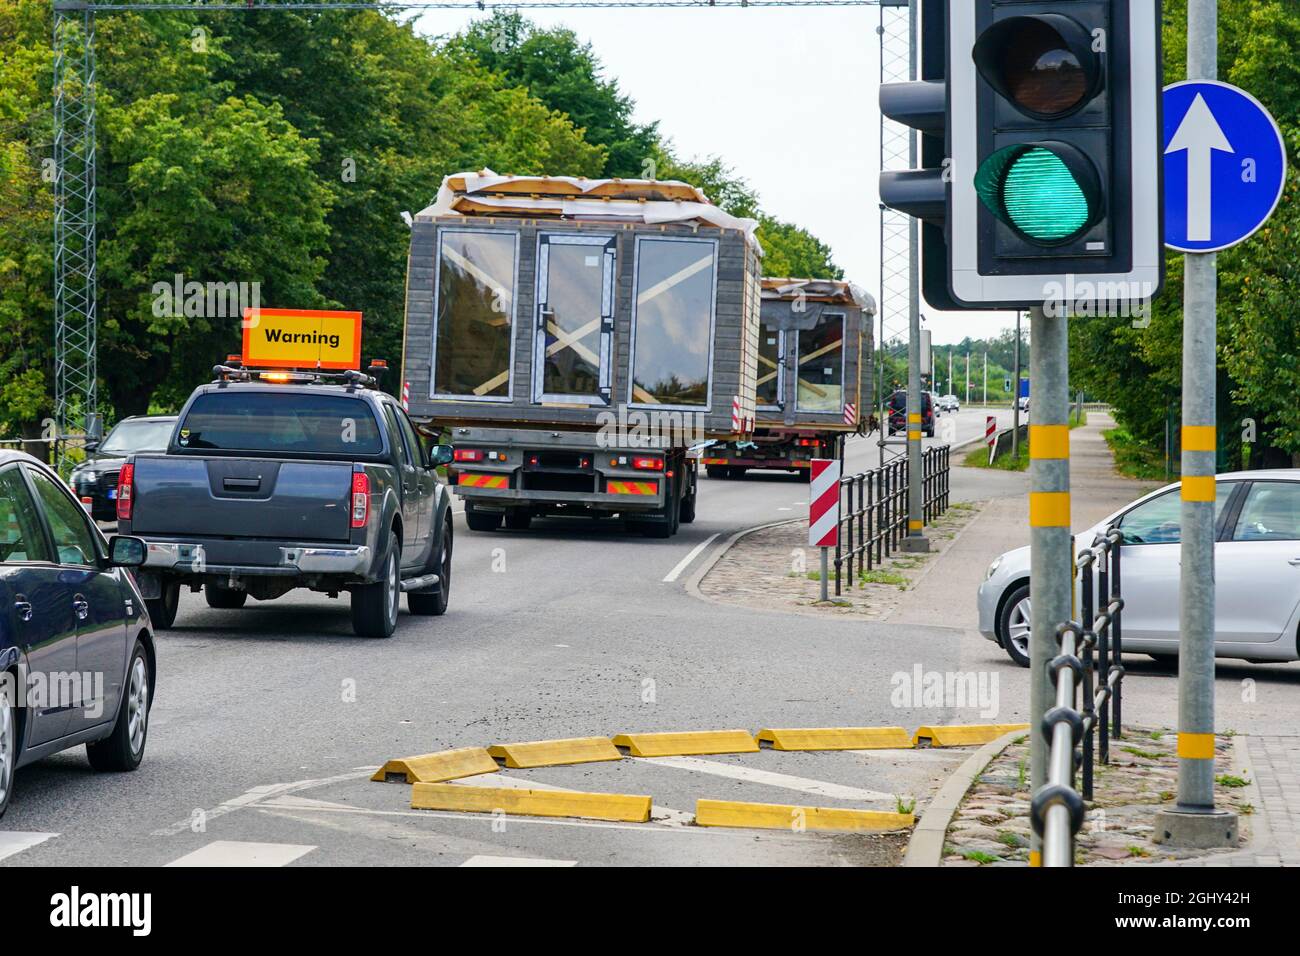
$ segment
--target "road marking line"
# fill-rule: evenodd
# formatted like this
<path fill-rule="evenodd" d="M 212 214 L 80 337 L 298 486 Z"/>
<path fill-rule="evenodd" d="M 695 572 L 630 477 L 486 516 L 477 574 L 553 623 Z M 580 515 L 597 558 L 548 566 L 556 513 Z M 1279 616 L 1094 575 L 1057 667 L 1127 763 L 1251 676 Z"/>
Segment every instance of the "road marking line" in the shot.
<path fill-rule="evenodd" d="M 213 866 L 222 867 L 282 867 L 314 850 L 316 846 L 272 843 L 261 843 L 234 841 L 215 841 L 170 863 L 168 867 Z"/>
<path fill-rule="evenodd" d="M 656 758 L 631 758 L 643 762 L 657 764 L 700 773 L 838 799 L 865 801 L 895 801 L 895 794 L 864 789 L 748 767 L 689 757 L 660 757 Z"/>
<path fill-rule="evenodd" d="M 459 865 L 463 867 L 572 867 L 577 865 L 577 861 L 539 858 L 530 858 L 484 855 L 474 855 Z"/>
<path fill-rule="evenodd" d="M 255 805 L 265 800 L 294 792 L 368 777 L 377 770 L 377 765 L 351 772 L 335 775 L 330 777 L 264 785 L 252 788 L 241 795 L 226 801 L 211 809 L 198 809 L 189 817 L 152 832 L 153 836 L 172 836 L 191 830 L 197 817 L 207 822 L 236 810 Z"/>
<path fill-rule="evenodd" d="M 57 833 L 8 831 L 0 833 L 0 860 L 15 855 L 60 835 Z"/>
<path fill-rule="evenodd" d="M 699 555 L 703 551 L 720 535 L 715 533 L 694 547 L 662 580 L 666 583 L 673 583 Z"/>

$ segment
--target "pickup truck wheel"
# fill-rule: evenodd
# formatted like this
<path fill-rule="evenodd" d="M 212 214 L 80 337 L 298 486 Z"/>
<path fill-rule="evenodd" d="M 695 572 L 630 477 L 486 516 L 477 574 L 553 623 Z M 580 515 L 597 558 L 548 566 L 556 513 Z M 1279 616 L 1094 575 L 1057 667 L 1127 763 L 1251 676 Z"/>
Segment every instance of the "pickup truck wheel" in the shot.
<path fill-rule="evenodd" d="M 147 738 L 150 691 L 149 669 L 144 647 L 138 639 L 134 646 L 126 681 L 122 689 L 122 698 L 112 731 L 108 737 L 87 744 L 87 756 L 92 767 L 98 771 L 135 771 L 142 760 Z"/>
<path fill-rule="evenodd" d="M 165 577 L 161 583 L 161 596 L 156 599 L 146 599 L 145 604 L 154 630 L 163 630 L 170 629 L 174 624 L 178 609 L 179 602 L 180 584 L 176 581 L 168 581 Z"/>
<path fill-rule="evenodd" d="M 400 596 L 400 570 L 398 548 L 391 545 L 384 560 L 381 580 L 370 584 L 358 586 L 351 593 L 351 614 L 354 631 L 359 637 L 390 638 L 396 629 L 398 604 Z"/>
<path fill-rule="evenodd" d="M 17 734 L 18 718 L 15 702 L 11 702 L 5 696 L 0 696 L 0 817 L 2 817 L 10 801 L 18 755 L 18 741 Z"/>
<path fill-rule="evenodd" d="M 424 591 L 412 591 L 407 593 L 408 610 L 415 615 L 426 615 L 439 616 L 444 614 L 448 608 L 451 579 L 453 540 L 453 536 L 450 513 L 448 515 L 439 557 L 431 570 L 435 570 L 439 575 L 439 585 L 432 589 Z"/>
<path fill-rule="evenodd" d="M 204 588 L 204 593 L 208 606 L 215 609 L 236 609 L 244 607 L 248 596 L 246 591 L 234 589 L 208 583 Z"/>
<path fill-rule="evenodd" d="M 502 523 L 503 515 L 498 512 L 485 512 L 476 510 L 467 505 L 465 511 L 466 524 L 472 530 L 480 532 L 489 532 L 497 530 Z"/>

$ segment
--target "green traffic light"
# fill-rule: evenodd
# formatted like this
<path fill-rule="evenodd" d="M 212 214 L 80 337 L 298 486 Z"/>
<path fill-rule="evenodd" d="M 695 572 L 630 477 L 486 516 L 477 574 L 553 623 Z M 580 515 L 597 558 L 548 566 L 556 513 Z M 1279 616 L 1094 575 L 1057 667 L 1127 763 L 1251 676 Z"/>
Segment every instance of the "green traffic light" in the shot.
<path fill-rule="evenodd" d="M 1075 234 L 1085 227 L 1089 217 L 1088 202 L 1081 188 L 1062 161 L 1047 149 L 1035 148 L 1024 153 L 1011 164 L 1003 184 L 1003 203 L 1014 226 L 1031 238 L 1054 242 L 1063 240 Z"/>
<path fill-rule="evenodd" d="M 1062 244 L 1076 237 L 1091 227 L 1100 212 L 1101 192 L 1095 169 L 1088 159 L 1067 143 L 1023 144 L 1002 149 L 989 156 L 980 167 L 974 180 L 977 192 L 988 209 L 1027 240 L 1044 245 Z"/>

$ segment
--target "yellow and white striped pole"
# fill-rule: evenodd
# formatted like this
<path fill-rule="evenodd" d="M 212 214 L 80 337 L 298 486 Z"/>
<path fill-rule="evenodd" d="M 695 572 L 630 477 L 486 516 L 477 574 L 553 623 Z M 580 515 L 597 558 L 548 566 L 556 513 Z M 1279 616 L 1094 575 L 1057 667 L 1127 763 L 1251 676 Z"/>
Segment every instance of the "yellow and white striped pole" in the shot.
<path fill-rule="evenodd" d="M 1063 315 L 1049 315 L 1040 307 L 1031 310 L 1030 374 L 1034 395 L 1034 421 L 1029 430 L 1030 478 L 1029 514 L 1031 537 L 1031 625 L 1030 654 L 1031 774 L 1032 792 L 1037 793 L 1048 781 L 1049 743 L 1041 728 L 1042 716 L 1055 705 L 1055 691 L 1047 665 L 1057 655 L 1056 628 L 1071 619 L 1073 557 L 1071 531 L 1068 408 L 1068 353 L 1067 318 Z M 1030 866 L 1042 865 L 1042 843 L 1036 834 L 1030 848 Z"/>

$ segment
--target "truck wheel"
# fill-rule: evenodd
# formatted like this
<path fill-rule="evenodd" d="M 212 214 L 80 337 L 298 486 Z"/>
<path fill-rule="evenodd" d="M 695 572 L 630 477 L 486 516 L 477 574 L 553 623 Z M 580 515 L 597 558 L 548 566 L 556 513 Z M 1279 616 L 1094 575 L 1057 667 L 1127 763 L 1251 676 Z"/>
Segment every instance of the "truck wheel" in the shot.
<path fill-rule="evenodd" d="M 147 736 L 150 701 L 150 684 L 147 657 L 143 646 L 138 639 L 134 646 L 126 681 L 122 689 L 122 699 L 112 731 L 108 737 L 86 744 L 87 756 L 92 767 L 98 771 L 135 771 L 143 758 Z"/>
<path fill-rule="evenodd" d="M 728 469 L 729 472 L 728 477 L 733 480 L 743 479 L 747 473 L 748 469 L 747 467 L 733 467 Z"/>
<path fill-rule="evenodd" d="M 705 468 L 706 476 L 711 479 L 717 480 L 721 480 L 729 477 L 727 469 L 721 466 L 707 465 Z"/>
<path fill-rule="evenodd" d="M 696 517 L 696 492 L 693 491 L 683 497 L 680 507 L 680 522 L 684 524 L 689 524 L 693 523 Z"/>
<path fill-rule="evenodd" d="M 530 526 L 533 515 L 529 510 L 520 508 L 507 511 L 504 517 L 504 523 L 507 528 L 513 530 L 527 530 Z"/>
<path fill-rule="evenodd" d="M 145 603 L 154 631 L 170 629 L 174 624 L 178 609 L 180 588 L 180 583 L 163 578 L 161 582 L 161 596 L 156 599 L 147 599 Z"/>
<path fill-rule="evenodd" d="M 351 595 L 351 614 L 354 631 L 359 637 L 390 638 L 396 629 L 398 605 L 400 597 L 400 571 L 398 547 L 390 546 L 382 566 L 382 576 L 379 581 L 354 588 Z"/>
<path fill-rule="evenodd" d="M 674 530 L 672 521 L 634 521 L 628 523 L 629 529 L 638 531 L 643 537 L 655 539 L 665 539 L 672 536 Z"/>
<path fill-rule="evenodd" d="M 248 596 L 246 591 L 234 589 L 214 584 L 206 584 L 204 588 L 204 593 L 208 606 L 215 609 L 236 609 L 244 607 Z"/>
<path fill-rule="evenodd" d="M 472 530 L 479 532 L 489 532 L 497 530 L 502 523 L 503 515 L 498 512 L 487 512 L 475 510 L 467 505 L 465 512 L 466 525 Z"/>
<path fill-rule="evenodd" d="M 439 616 L 444 614 L 448 608 L 451 579 L 453 536 L 450 511 L 445 519 L 447 523 L 443 535 L 443 539 L 438 558 L 428 570 L 439 574 L 439 584 L 434 588 L 422 591 L 412 591 L 407 593 L 408 608 L 411 614 L 426 616 Z"/>

